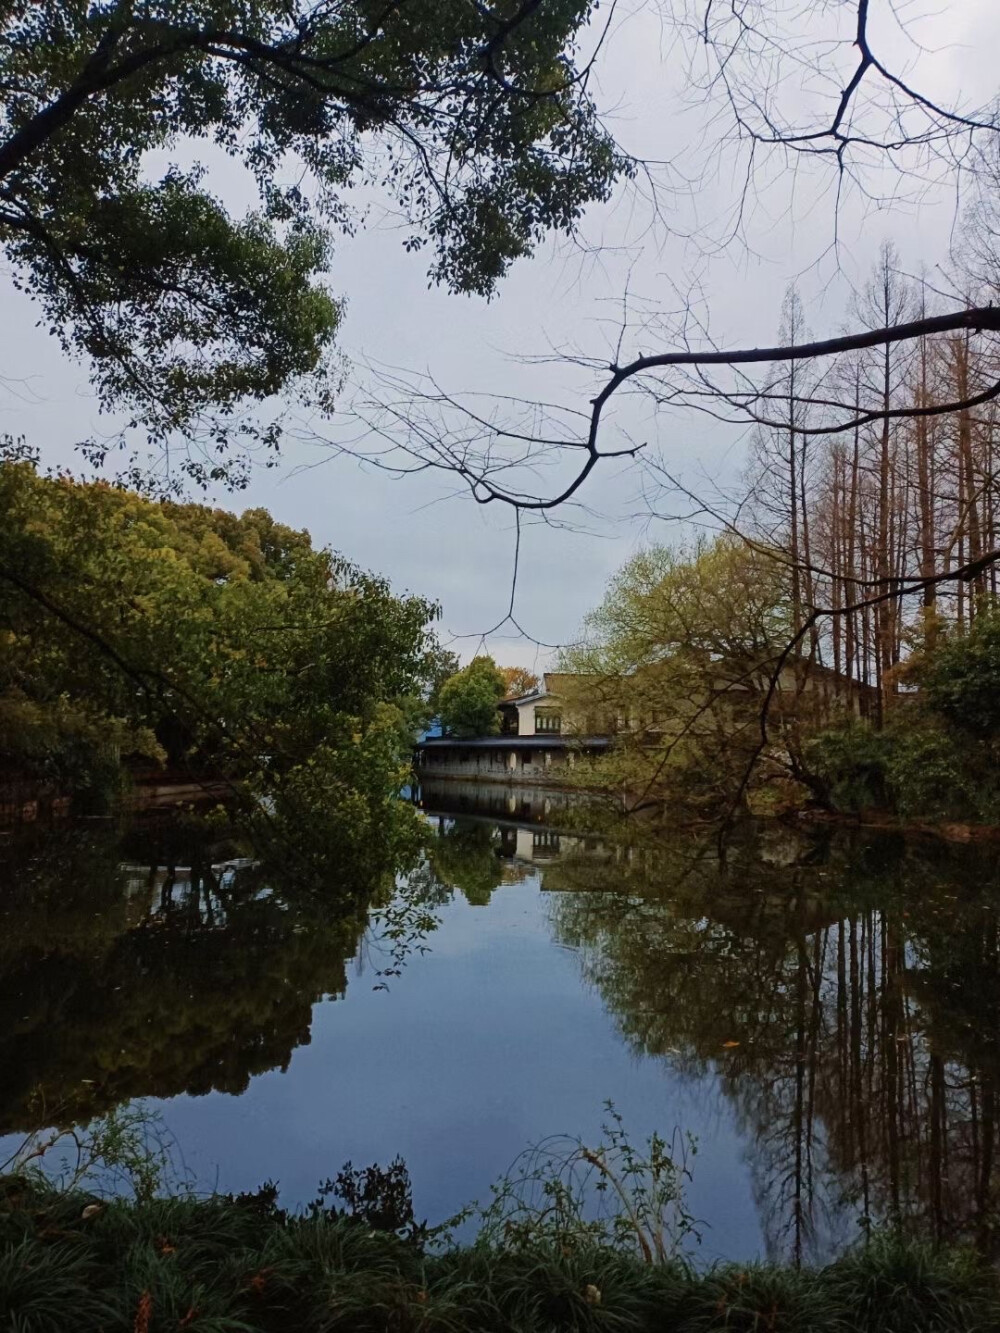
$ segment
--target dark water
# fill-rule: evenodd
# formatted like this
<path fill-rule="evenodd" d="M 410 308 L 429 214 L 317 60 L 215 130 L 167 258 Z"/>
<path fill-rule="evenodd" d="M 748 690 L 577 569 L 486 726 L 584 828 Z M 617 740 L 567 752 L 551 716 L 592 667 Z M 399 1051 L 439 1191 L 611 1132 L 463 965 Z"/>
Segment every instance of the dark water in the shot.
<path fill-rule="evenodd" d="M 169 827 L 36 830 L 0 845 L 0 1134 L 13 1137 L 42 1124 L 75 1122 L 137 1097 L 159 1110 L 199 1183 L 238 1191 L 275 1178 L 286 1203 L 303 1202 L 348 1158 L 357 1166 L 403 1154 L 411 1170 L 417 1212 L 436 1221 L 486 1191 L 522 1148 L 553 1132 L 595 1137 L 610 1098 L 635 1138 L 680 1127 L 698 1139 L 688 1206 L 704 1222 L 704 1255 L 823 1258 L 855 1239 L 869 1222 L 894 1218 L 929 1236 L 965 1234 L 991 1250 L 998 1213 L 998 1023 L 1000 1019 L 1000 872 L 995 851 L 880 838 L 806 836 L 771 826 L 729 848 L 725 862 L 691 838 L 615 840 L 581 834 L 567 796 L 451 786 L 420 793 L 429 827 L 427 865 L 410 881 L 405 908 L 381 898 L 296 901 L 226 847 Z M 379 934 L 418 913 L 437 919 L 423 951 L 404 929 L 401 951 Z"/>

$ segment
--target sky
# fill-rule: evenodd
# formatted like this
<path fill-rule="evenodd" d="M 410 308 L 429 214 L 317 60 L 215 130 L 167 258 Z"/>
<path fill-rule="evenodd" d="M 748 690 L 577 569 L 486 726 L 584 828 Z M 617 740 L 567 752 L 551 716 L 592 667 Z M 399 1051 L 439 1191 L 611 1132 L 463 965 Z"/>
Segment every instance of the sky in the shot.
<path fill-rule="evenodd" d="M 450 391 L 558 399 L 579 409 L 596 387 L 591 376 L 568 364 L 525 364 L 525 359 L 565 351 L 610 357 L 627 293 L 635 316 L 657 304 L 669 309 L 696 290 L 716 341 L 731 346 L 773 341 L 787 283 L 798 282 L 814 334 L 836 333 L 845 321 L 852 286 L 862 282 L 883 238 L 892 237 L 909 272 L 945 264 L 957 216 L 954 177 L 886 207 L 847 189 L 838 203 L 829 171 L 808 163 L 762 176 L 737 238 L 719 245 L 741 189 L 743 162 L 720 141 L 727 127 L 724 110 L 691 94 L 690 74 L 699 72 L 699 51 L 665 26 L 654 2 L 624 0 L 596 68 L 593 95 L 625 148 L 661 163 L 655 216 L 646 190 L 622 189 L 613 202 L 588 213 L 579 243 L 552 241 L 515 266 L 491 303 L 428 288 L 425 257 L 404 252 L 401 233 L 373 208 L 371 226 L 336 244 L 328 284 L 347 304 L 339 344 L 360 384 L 376 365 L 429 374 Z M 644 542 L 684 540 L 692 525 L 650 518 L 635 465 L 611 464 L 593 476 L 581 496 L 584 507 L 554 525 L 524 526 L 514 609 L 527 638 L 511 628 L 483 637 L 508 611 L 514 553 L 514 517 L 511 511 L 476 505 L 452 478 L 425 474 L 397 479 L 312 442 L 288 441 L 279 469 L 258 472 L 247 492 L 210 499 L 235 510 L 259 505 L 404 589 L 441 603 L 440 636 L 467 660 L 485 644 L 499 661 L 542 669 L 554 664 L 553 644 L 571 642 L 614 571 Z M 105 429 L 83 367 L 69 361 L 38 321 L 38 309 L 0 273 L 0 432 L 23 436 L 42 451 L 43 463 L 81 467 L 72 445 L 89 432 Z M 872 33 L 881 56 L 930 95 L 975 106 L 995 96 L 1000 6 L 995 0 L 872 0 Z M 620 423 L 695 490 L 738 485 L 747 443 L 740 434 L 700 415 L 650 417 L 647 408 L 626 400 L 618 410 Z M 209 161 L 210 186 L 237 212 L 248 202 L 244 186 L 228 163 Z M 790 15 L 795 39 L 812 35 L 811 4 L 776 0 Z M 625 352 L 663 350 L 636 326 L 625 339 Z M 358 430 L 345 420 L 323 428 L 332 439 Z M 803 108 L 814 89 L 807 86 L 788 96 Z"/>

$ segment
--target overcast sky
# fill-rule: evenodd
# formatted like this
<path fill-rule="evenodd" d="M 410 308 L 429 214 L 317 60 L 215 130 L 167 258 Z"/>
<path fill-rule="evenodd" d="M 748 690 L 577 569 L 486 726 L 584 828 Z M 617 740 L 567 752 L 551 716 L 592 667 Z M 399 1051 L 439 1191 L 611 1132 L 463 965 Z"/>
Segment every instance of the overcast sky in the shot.
<path fill-rule="evenodd" d="M 881 209 L 850 195 L 836 212 L 829 175 L 807 166 L 760 194 L 746 221 L 744 240 L 711 254 L 688 237 L 715 234 L 737 199 L 739 158 L 718 148 L 719 109 L 685 103 L 686 53 L 661 26 L 654 7 L 631 0 L 601 60 L 595 95 L 627 149 L 706 174 L 694 195 L 660 193 L 660 225 L 653 228 L 647 199 L 629 191 L 585 220 L 586 252 L 565 243 L 551 244 L 513 270 L 493 303 L 427 289 L 425 258 L 403 252 L 400 232 L 381 224 L 337 245 L 329 283 L 348 303 L 339 346 L 362 375 L 366 360 L 430 373 L 447 389 L 490 391 L 573 402 L 587 390 L 578 372 L 547 366 L 527 367 L 517 358 L 567 347 L 603 356 L 619 316 L 623 292 L 671 306 L 697 282 L 705 296 L 714 340 L 729 345 L 767 342 L 775 335 L 786 284 L 798 279 L 814 333 L 835 333 L 845 319 L 851 283 L 861 281 L 885 236 L 894 239 L 912 272 L 946 262 L 956 212 L 954 194 L 941 187 L 915 201 Z M 404 588 L 435 598 L 443 605 L 442 634 L 467 658 L 507 609 L 513 551 L 511 514 L 478 507 L 446 479 L 424 475 L 398 480 L 294 441 L 286 449 L 281 469 L 260 473 L 247 493 L 212 498 L 230 508 L 260 505 Z M 594 476 L 582 498 L 596 515 L 575 515 L 571 527 L 530 526 L 524 532 L 516 614 L 527 632 L 546 643 L 569 642 L 613 571 L 644 541 L 677 539 L 679 527 L 638 518 L 637 474 L 625 466 Z M 30 300 L 6 284 L 2 291 L 0 431 L 27 437 L 51 464 L 70 461 L 73 442 L 102 426 L 83 368 L 69 363 L 42 329 Z M 1000 10 L 998 0 L 950 0 L 935 7 L 896 0 L 896 11 L 928 51 L 905 42 L 887 0 L 873 0 L 874 28 L 883 58 L 891 58 L 934 95 L 975 104 L 996 95 Z M 693 484 L 736 480 L 742 467 L 742 441 L 704 418 L 630 419 L 630 406 L 622 408 L 627 425 Z M 489 647 L 501 661 L 546 666 L 552 656 L 527 640 L 494 636 Z M 239 186 L 222 167 L 211 183 L 233 208 L 241 206 Z"/>

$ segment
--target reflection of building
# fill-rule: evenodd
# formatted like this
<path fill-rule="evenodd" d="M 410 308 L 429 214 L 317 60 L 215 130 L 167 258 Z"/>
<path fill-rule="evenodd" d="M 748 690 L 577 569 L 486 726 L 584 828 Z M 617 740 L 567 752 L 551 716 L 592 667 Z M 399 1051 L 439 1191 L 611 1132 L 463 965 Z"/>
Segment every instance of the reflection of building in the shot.
<path fill-rule="evenodd" d="M 500 866 L 502 883 L 522 880 L 525 872 L 551 868 L 557 862 L 579 855 L 590 861 L 612 859 L 622 854 L 622 847 L 608 848 L 598 836 L 579 833 L 580 817 L 588 802 L 577 793 L 548 790 L 501 791 L 490 785 L 449 781 L 438 786 L 432 783 L 419 787 L 414 800 L 437 825 L 439 837 L 446 842 L 456 842 L 459 831 L 475 829 L 492 831 L 492 848 Z M 540 882 L 542 888 L 562 887 L 546 879 Z"/>
<path fill-rule="evenodd" d="M 505 830 L 516 825 L 531 825 L 556 829 L 566 828 L 577 823 L 580 810 L 585 809 L 589 799 L 577 791 L 538 786 L 500 788 L 495 784 L 474 782 L 463 783 L 450 779 L 439 784 L 428 778 L 412 791 L 411 800 L 430 816 L 465 816 L 489 820 Z"/>
<path fill-rule="evenodd" d="M 426 740 L 416 746 L 416 763 L 420 778 L 453 778 L 472 781 L 489 781 L 511 783 L 558 784 L 561 776 L 566 776 L 578 755 L 592 756 L 604 752 L 611 742 L 607 736 L 572 737 L 557 734 L 549 736 L 501 736 L 465 739 L 446 738 Z"/>

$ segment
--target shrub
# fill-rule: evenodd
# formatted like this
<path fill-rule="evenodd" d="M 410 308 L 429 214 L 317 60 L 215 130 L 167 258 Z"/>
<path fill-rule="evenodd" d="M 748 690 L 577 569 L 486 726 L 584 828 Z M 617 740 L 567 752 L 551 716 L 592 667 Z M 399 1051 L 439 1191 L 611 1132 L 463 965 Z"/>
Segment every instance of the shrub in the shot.
<path fill-rule="evenodd" d="M 923 709 L 905 709 L 882 732 L 861 721 L 819 734 L 807 749 L 807 761 L 827 792 L 832 808 L 856 814 L 866 809 L 884 809 L 907 817 L 978 819 L 996 818 L 997 785 L 993 761 L 982 744 L 957 734 Z"/>
<path fill-rule="evenodd" d="M 916 676 L 927 706 L 949 724 L 967 735 L 989 740 L 1000 738 L 1000 607 L 991 606 L 980 611 L 963 637 L 948 637 L 918 665 Z"/>
<path fill-rule="evenodd" d="M 838 810 L 856 813 L 871 807 L 884 808 L 892 804 L 887 773 L 891 752 L 891 741 L 884 732 L 878 732 L 866 722 L 853 721 L 845 726 L 820 733 L 806 748 L 806 762 L 826 788 L 830 803 Z"/>

